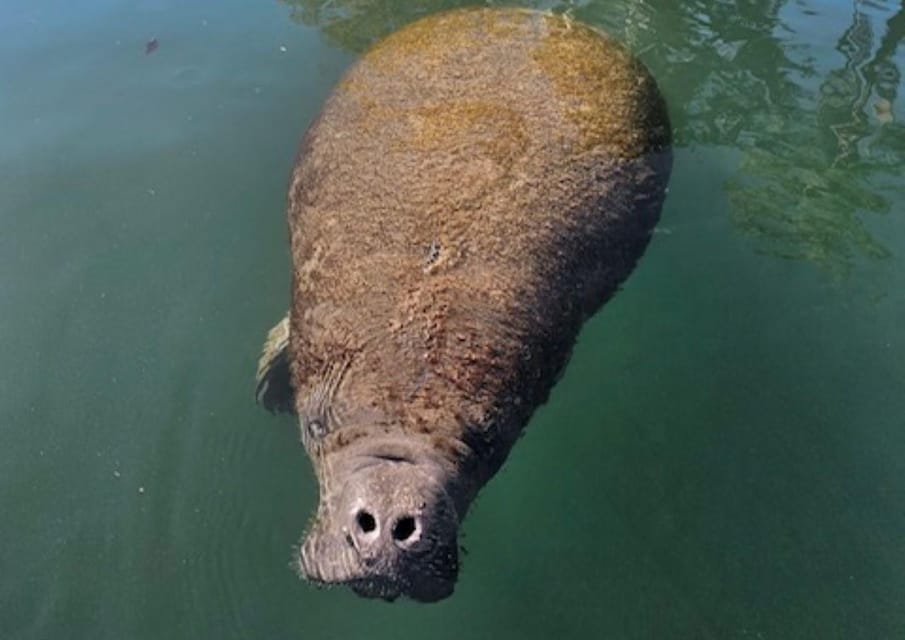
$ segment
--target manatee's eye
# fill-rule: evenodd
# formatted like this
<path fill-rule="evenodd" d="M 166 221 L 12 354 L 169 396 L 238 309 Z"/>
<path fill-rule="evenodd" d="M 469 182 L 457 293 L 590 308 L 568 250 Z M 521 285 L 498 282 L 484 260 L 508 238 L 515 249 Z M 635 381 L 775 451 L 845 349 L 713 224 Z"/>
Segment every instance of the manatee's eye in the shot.
<path fill-rule="evenodd" d="M 308 421 L 306 426 L 310 435 L 315 438 L 321 438 L 325 436 L 327 431 L 324 421 L 318 418 L 315 418 Z"/>
<path fill-rule="evenodd" d="M 425 260 L 425 268 L 426 268 L 436 263 L 440 256 L 441 247 L 437 240 L 433 240 L 427 249 Z"/>

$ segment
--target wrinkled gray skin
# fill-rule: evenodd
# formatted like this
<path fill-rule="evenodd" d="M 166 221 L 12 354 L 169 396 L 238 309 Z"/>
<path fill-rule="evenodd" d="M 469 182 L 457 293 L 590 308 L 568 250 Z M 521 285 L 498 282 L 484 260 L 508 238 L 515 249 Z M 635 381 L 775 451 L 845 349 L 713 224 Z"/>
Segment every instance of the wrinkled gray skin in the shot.
<path fill-rule="evenodd" d="M 349 576 L 342 580 L 361 595 L 393 599 L 404 592 L 421 601 L 437 601 L 452 593 L 458 570 L 456 538 L 459 520 L 453 498 L 447 493 L 448 475 L 434 460 L 430 451 L 404 439 L 371 440 L 358 451 L 337 458 L 330 476 L 346 480 L 333 496 L 325 492 L 322 504 L 333 504 L 333 517 L 319 517 L 301 550 L 300 565 L 304 574 L 315 580 L 330 583 L 333 576 Z"/>
<path fill-rule="evenodd" d="M 343 583 L 360 595 L 393 600 L 402 593 L 425 603 L 442 599 L 452 594 L 458 571 L 457 533 L 460 519 L 472 497 L 463 492 L 454 478 L 457 471 L 423 440 L 391 433 L 361 438 L 330 456 L 319 454 L 320 420 L 302 420 L 302 442 L 316 458 L 320 489 L 320 507 L 314 524 L 301 547 L 297 561 L 300 574 L 321 585 Z M 258 367 L 256 401 L 272 412 L 294 412 L 288 360 L 289 326 L 288 316 L 270 331 Z"/>
<path fill-rule="evenodd" d="M 293 272 L 290 315 L 270 332 L 259 367 L 257 398 L 266 408 L 297 413 L 303 442 L 320 484 L 319 508 L 297 559 L 299 573 L 317 584 L 344 584 L 363 596 L 435 601 L 451 595 L 458 574 L 457 530 L 476 493 L 497 471 L 536 407 L 544 402 L 567 361 L 581 324 L 615 292 L 643 253 L 659 215 L 671 166 L 670 131 L 665 106 L 650 74 L 618 44 L 584 25 L 539 12 L 480 9 L 433 16 L 408 26 L 374 47 L 343 78 L 306 134 L 289 189 L 289 225 Z"/>

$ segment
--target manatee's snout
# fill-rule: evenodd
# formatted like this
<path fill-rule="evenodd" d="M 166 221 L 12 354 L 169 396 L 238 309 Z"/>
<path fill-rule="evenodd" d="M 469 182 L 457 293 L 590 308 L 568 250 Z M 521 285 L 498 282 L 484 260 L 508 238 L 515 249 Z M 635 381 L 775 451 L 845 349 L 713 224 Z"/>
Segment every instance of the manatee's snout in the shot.
<path fill-rule="evenodd" d="M 317 521 L 301 549 L 300 566 L 306 577 L 317 582 L 346 584 L 361 595 L 392 600 L 402 594 L 421 601 L 435 601 L 449 596 L 453 590 L 458 571 L 457 537 L 458 519 L 453 503 L 445 489 L 439 469 L 429 464 L 374 458 L 347 474 L 336 495 L 323 495 Z"/>

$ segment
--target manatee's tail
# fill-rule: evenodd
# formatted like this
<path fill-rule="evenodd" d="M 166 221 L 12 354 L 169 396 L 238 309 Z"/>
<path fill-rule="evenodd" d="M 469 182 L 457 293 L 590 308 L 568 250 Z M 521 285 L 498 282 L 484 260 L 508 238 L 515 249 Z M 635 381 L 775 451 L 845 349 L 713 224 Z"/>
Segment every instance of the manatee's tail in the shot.
<path fill-rule="evenodd" d="M 294 413 L 293 392 L 290 381 L 289 358 L 289 318 L 288 314 L 269 331 L 257 366 L 255 396 L 257 403 L 273 413 Z"/>

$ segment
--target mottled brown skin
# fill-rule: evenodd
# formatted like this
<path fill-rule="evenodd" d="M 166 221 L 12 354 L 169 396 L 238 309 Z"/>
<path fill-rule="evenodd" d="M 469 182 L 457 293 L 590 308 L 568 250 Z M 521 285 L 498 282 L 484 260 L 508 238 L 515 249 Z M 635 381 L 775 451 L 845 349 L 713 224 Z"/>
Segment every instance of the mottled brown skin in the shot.
<path fill-rule="evenodd" d="M 671 163 L 669 124 L 665 105 L 650 74 L 619 44 L 587 26 L 550 14 L 510 9 L 472 9 L 433 16 L 406 27 L 375 46 L 342 79 L 306 135 L 288 194 L 293 272 L 288 351 L 295 410 L 322 490 L 318 515 L 298 557 L 301 573 L 320 583 L 347 583 L 364 595 L 435 600 L 451 594 L 456 577 L 456 529 L 476 493 L 499 468 L 535 408 L 544 402 L 563 368 L 583 321 L 614 293 L 644 251 L 660 211 Z"/>

